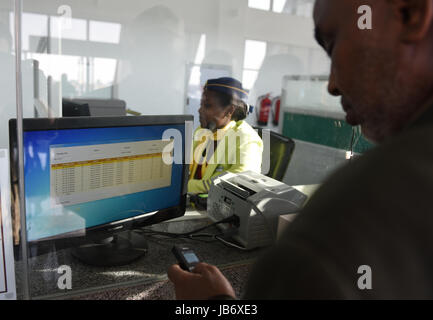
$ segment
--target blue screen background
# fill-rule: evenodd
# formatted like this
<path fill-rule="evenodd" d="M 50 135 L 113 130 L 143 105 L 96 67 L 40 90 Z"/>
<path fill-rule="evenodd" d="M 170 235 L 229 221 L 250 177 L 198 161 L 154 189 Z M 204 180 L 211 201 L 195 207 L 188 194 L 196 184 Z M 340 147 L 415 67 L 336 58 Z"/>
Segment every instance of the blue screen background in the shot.
<path fill-rule="evenodd" d="M 92 227 L 179 205 L 182 188 L 182 164 L 173 163 L 172 170 L 171 185 L 167 187 L 106 199 L 64 207 L 52 208 L 50 200 L 50 146 L 76 146 L 137 141 L 158 140 L 162 139 L 163 132 L 168 129 L 178 129 L 182 136 L 182 141 L 175 140 L 174 152 L 179 148 L 183 148 L 183 141 L 185 137 L 185 130 L 184 125 L 172 125 L 168 126 L 149 126 L 100 128 L 33 131 L 24 132 L 24 165 L 25 193 L 28 242 L 48 237 L 52 237 L 73 231 L 85 233 L 86 228 Z"/>

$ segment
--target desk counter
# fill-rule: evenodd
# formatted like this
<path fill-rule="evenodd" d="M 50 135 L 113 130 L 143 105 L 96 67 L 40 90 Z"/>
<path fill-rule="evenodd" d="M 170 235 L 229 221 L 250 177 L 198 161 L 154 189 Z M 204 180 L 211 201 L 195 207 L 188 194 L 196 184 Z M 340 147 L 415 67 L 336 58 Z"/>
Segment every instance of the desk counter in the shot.
<path fill-rule="evenodd" d="M 48 254 L 36 255 L 28 260 L 30 296 L 33 299 L 56 299 L 69 298 L 121 288 L 125 288 L 167 280 L 166 272 L 168 267 L 176 262 L 171 250 L 174 244 L 184 244 L 194 249 L 200 260 L 217 266 L 222 269 L 251 264 L 267 249 L 258 249 L 250 251 L 245 251 L 228 246 L 216 240 L 202 237 L 202 241 L 192 239 L 145 236 L 148 243 L 148 252 L 142 257 L 130 264 L 119 267 L 97 267 L 85 265 L 73 257 L 70 249 L 58 250 L 54 247 Z M 191 231 L 211 224 L 204 211 L 199 211 L 189 208 L 185 216 L 149 227 L 145 229 L 174 233 L 182 233 Z M 72 272 L 71 289 L 59 289 L 59 280 L 63 273 L 61 267 L 68 266 Z M 22 297 L 21 289 L 23 262 L 16 262 L 16 271 L 18 298 Z M 296 188 L 309 196 L 316 190 L 317 186 L 297 186 Z M 211 227 L 200 233 L 216 234 L 220 231 L 215 227 Z"/>

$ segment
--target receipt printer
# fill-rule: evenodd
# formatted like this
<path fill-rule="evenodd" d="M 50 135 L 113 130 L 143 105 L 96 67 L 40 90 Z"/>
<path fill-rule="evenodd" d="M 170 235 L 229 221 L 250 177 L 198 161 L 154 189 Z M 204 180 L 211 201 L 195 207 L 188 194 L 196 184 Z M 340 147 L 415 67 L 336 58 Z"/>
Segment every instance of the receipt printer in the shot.
<path fill-rule="evenodd" d="M 246 249 L 252 249 L 267 246 L 273 244 L 276 240 L 278 221 L 279 216 L 299 212 L 307 198 L 307 196 L 294 188 L 276 180 L 260 174 L 249 171 L 241 173 L 226 173 L 214 179 L 209 191 L 207 206 L 208 215 L 214 222 L 219 221 L 230 216 L 235 215 L 239 218 L 239 226 L 231 237 Z M 227 230 L 229 226 L 220 224 L 220 229 Z"/>

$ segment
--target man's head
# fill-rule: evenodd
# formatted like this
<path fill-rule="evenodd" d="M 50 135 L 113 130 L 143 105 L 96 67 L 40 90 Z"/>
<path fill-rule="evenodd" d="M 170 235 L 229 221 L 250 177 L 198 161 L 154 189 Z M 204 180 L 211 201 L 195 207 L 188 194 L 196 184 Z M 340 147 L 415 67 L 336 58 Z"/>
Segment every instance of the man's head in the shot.
<path fill-rule="evenodd" d="M 346 120 L 352 125 L 361 125 L 364 134 L 368 139 L 378 142 L 398 132 L 416 118 L 433 95 L 433 0 L 317 0 L 314 12 L 317 40 L 331 57 L 332 65 L 328 91 L 333 95 L 341 96 L 343 108 L 347 114 Z M 369 5 L 372 10 L 372 30 L 358 28 L 358 21 L 362 14 L 357 13 L 360 5 Z"/>

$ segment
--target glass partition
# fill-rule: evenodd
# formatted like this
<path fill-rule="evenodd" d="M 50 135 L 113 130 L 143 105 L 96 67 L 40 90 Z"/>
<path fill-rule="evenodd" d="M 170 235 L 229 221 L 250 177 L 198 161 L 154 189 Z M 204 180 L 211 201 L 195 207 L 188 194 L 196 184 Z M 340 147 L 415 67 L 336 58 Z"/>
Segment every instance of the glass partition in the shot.
<path fill-rule="evenodd" d="M 342 113 L 337 101 L 327 94 L 326 85 L 330 64 L 326 55 L 315 42 L 313 34 L 314 26 L 311 13 L 314 1 L 186 0 L 103 0 L 97 1 L 71 0 L 64 4 L 56 0 L 1 0 L 0 23 L 0 61 L 2 68 L 1 130 L 0 141 L 2 150 L 9 147 L 8 119 L 16 117 L 15 59 L 16 19 L 21 18 L 20 67 L 23 118 L 45 118 L 41 123 L 47 127 L 32 128 L 31 133 L 17 134 L 15 148 L 21 146 L 28 167 L 20 167 L 17 158 L 11 158 L 16 171 L 12 170 L 13 223 L 17 277 L 20 298 L 41 298 L 77 295 L 92 291 L 160 280 L 166 277 L 165 270 L 173 261 L 168 244 L 153 243 L 148 247 L 149 253 L 132 263 L 119 266 L 91 266 L 81 262 L 72 250 L 80 245 L 68 243 L 68 239 L 89 233 L 91 228 L 132 216 L 111 216 L 107 221 L 97 220 L 98 206 L 94 206 L 94 216 L 82 212 L 88 209 L 69 202 L 79 186 L 74 177 L 80 168 L 80 187 L 87 177 L 98 177 L 100 184 L 122 180 L 123 164 L 108 160 L 121 157 L 115 152 L 134 140 L 130 132 L 89 130 L 87 134 L 60 130 L 85 129 L 66 125 L 63 119 L 73 116 L 165 116 L 193 114 L 194 128 L 198 126 L 198 116 L 202 87 L 209 78 L 229 76 L 239 79 L 250 92 L 250 104 L 256 107 L 246 120 L 253 126 L 266 128 L 295 139 L 297 145 L 284 182 L 291 184 L 318 184 L 324 179 L 323 173 L 345 161 L 353 133 L 344 126 Z M 89 145 L 106 145 L 107 141 L 119 143 L 115 148 L 102 150 L 95 168 L 85 171 L 81 152 L 90 152 Z M 104 196 L 92 197 L 96 181 L 89 181 L 86 191 L 81 190 L 80 203 L 104 201 Z M 251 257 L 233 251 L 225 261 L 216 259 L 215 263 L 226 264 Z M 128 160 L 129 176 L 135 178 L 131 168 L 144 167 L 148 158 Z M 26 205 L 26 227 L 20 226 L 19 195 Z M 315 170 L 299 170 L 300 159 L 307 156 L 317 160 L 309 163 Z M 42 171 L 50 169 L 50 175 L 30 175 L 29 162 Z M 63 193 L 60 202 L 53 205 L 44 194 Z M 319 121 L 323 128 L 331 125 L 344 130 L 322 132 L 316 137 Z M 162 230 L 181 227 L 160 223 L 151 227 Z M 52 240 L 60 233 L 63 241 L 48 241 L 34 245 L 37 239 Z M 18 173 L 21 169 L 25 189 L 19 191 Z M 16 15 L 14 2 L 22 4 L 22 14 Z M 300 171 L 319 173 L 311 176 L 295 176 Z M 33 219 L 51 215 L 46 224 Z M 190 229 L 188 222 L 181 222 L 182 228 Z M 56 170 L 66 173 L 57 179 Z M 19 246 L 28 237 L 29 245 Z M 361 138 L 358 131 L 355 137 L 357 143 Z M 352 150 L 360 153 L 367 147 Z M 322 148 L 333 148 L 330 154 Z M 311 135 L 304 135 L 313 127 Z"/>
<path fill-rule="evenodd" d="M 320 184 L 331 174 L 354 157 L 370 149 L 373 145 L 362 136 L 360 127 L 352 127 L 345 122 L 345 114 L 340 105 L 340 98 L 331 96 L 327 91 L 328 83 L 328 76 L 293 76 L 284 76 L 281 105 L 281 123 L 279 127 L 284 135 L 290 137 L 296 141 L 296 149 L 294 153 L 284 179 L 287 184 L 298 185 Z"/>
<path fill-rule="evenodd" d="M 1 125 L 0 144 L 0 149 L 8 149 L 9 145 L 8 132 L 8 119 L 16 117 L 16 108 L 15 63 L 14 27 L 14 1 L 10 0 L 2 0 L 0 10 L 0 56 L 1 70 L 0 79 L 1 83 L 0 98 Z"/>
<path fill-rule="evenodd" d="M 20 238 L 21 222 L 19 216 L 12 213 L 20 207 L 19 201 L 10 202 L 11 195 L 15 198 L 19 196 L 18 179 L 18 174 L 10 175 L 9 162 L 12 158 L 12 162 L 18 159 L 18 153 L 9 153 L 9 119 L 17 118 L 17 111 L 22 112 L 22 103 L 29 103 L 28 99 L 24 101 L 19 101 L 22 97 L 20 94 L 18 100 L 17 97 L 22 85 L 17 86 L 17 82 L 20 82 L 16 75 L 31 71 L 31 66 L 23 66 L 24 70 L 18 70 L 22 66 L 19 60 L 20 47 L 16 48 L 15 37 L 15 1 L 9 0 L 0 0 L 0 88 L 0 154 L 1 166 L 0 185 L 1 198 L 0 221 L 1 241 L 0 257 L 1 261 L 0 274 L 1 278 L 0 293 L 5 295 L 6 300 L 10 296 L 14 296 L 15 286 L 19 284 L 25 284 L 18 289 L 18 295 L 26 296 L 26 272 L 21 273 L 14 271 L 14 249 L 20 254 Z M 9 276 L 16 276 L 17 282 L 12 284 Z M 23 86 L 31 86 L 33 82 L 29 79 Z M 14 186 L 11 188 L 11 181 Z"/>

